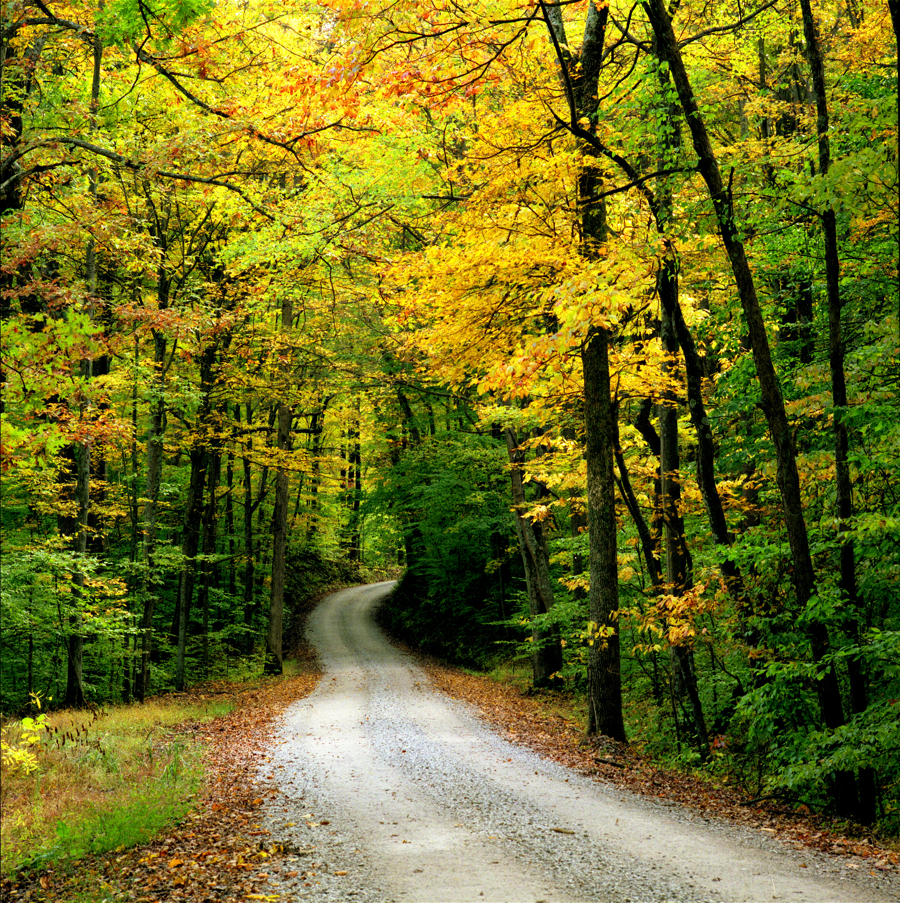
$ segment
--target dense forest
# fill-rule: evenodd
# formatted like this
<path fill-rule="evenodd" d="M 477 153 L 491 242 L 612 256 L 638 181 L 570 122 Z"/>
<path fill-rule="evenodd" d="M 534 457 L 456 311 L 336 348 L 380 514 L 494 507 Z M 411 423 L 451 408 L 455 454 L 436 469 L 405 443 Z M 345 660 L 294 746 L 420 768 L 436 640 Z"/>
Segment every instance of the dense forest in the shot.
<path fill-rule="evenodd" d="M 279 674 L 298 605 L 334 583 L 403 575 L 383 618 L 395 633 L 451 660 L 480 668 L 510 656 L 530 661 L 534 686 L 577 693 L 587 700 L 587 732 L 630 741 L 739 783 L 749 796 L 778 795 L 894 832 L 900 830 L 900 319 L 898 292 L 897 5 L 840 0 L 595 3 L 591 0 L 407 0 L 293 5 L 263 0 L 11 0 L 2 5 L 0 160 L 3 490 L 1 711 L 23 712 L 35 694 L 51 706 L 138 700 L 200 680 L 264 670 Z"/>

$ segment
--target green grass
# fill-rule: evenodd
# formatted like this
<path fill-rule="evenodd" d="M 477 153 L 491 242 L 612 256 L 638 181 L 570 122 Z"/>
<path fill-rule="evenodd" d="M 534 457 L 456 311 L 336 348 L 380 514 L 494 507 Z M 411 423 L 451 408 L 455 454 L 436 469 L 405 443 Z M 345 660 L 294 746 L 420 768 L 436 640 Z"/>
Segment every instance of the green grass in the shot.
<path fill-rule="evenodd" d="M 180 820 L 190 809 L 203 777 L 199 745 L 183 738 L 174 728 L 185 721 L 204 721 L 227 713 L 233 706 L 220 700 L 193 702 L 159 699 L 140 705 L 114 707 L 107 712 L 61 712 L 48 715 L 40 740 L 31 746 L 37 767 L 29 773 L 4 761 L 0 801 L 2 853 L 0 868 L 3 874 L 40 869 L 50 864 L 70 862 L 93 853 L 100 853 L 145 842 L 165 827 Z M 11 722 L 2 729 L 5 743 L 13 749 L 22 741 L 21 723 Z"/>

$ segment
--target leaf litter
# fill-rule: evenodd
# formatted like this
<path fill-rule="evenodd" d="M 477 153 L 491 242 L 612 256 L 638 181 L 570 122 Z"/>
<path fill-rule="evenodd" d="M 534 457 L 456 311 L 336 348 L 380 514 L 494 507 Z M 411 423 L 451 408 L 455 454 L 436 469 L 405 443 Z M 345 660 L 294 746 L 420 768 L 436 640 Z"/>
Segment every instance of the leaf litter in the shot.
<path fill-rule="evenodd" d="M 900 872 L 900 851 L 882 843 L 862 826 L 851 825 L 805 810 L 788 810 L 776 800 L 749 801 L 734 788 L 658 766 L 634 747 L 603 737 L 587 738 L 581 725 L 549 710 L 539 696 L 527 696 L 515 687 L 483 676 L 473 675 L 420 654 L 417 659 L 437 689 L 474 707 L 504 738 L 596 780 L 656 799 L 661 804 L 691 808 L 702 818 L 720 818 L 740 826 L 756 828 L 797 849 L 808 848 L 845 857 L 844 867 L 877 873 Z"/>
<path fill-rule="evenodd" d="M 142 903 L 212 903 L 216 901 L 275 901 L 283 899 L 268 883 L 278 875 L 292 879 L 315 867 L 316 848 L 294 848 L 273 841 L 261 822 L 261 808 L 268 799 L 279 796 L 278 787 L 254 780 L 259 764 L 267 759 L 275 721 L 290 704 L 312 692 L 320 678 L 311 656 L 305 658 L 306 673 L 288 679 L 262 679 L 252 687 L 222 681 L 201 685 L 182 697 L 231 697 L 237 705 L 231 713 L 206 723 L 185 723 L 173 729 L 204 744 L 208 778 L 196 807 L 181 824 L 146 845 L 84 859 L 67 869 L 58 865 L 32 876 L 2 882 L 3 899 L 41 903 L 71 899 L 88 887 L 96 900 Z M 789 811 L 769 799 L 750 804 L 734 789 L 660 767 L 631 747 L 602 737 L 586 739 L 580 725 L 546 709 L 539 697 L 525 695 L 516 688 L 448 666 L 424 656 L 416 656 L 436 688 L 474 707 L 503 737 L 585 775 L 670 804 L 691 808 L 701 817 L 714 817 L 761 830 L 791 846 L 842 855 L 847 868 L 883 873 L 900 871 L 900 854 L 871 837 L 846 831 L 846 826 L 810 812 Z M 310 812 L 303 817 L 309 825 L 317 815 Z"/>
<path fill-rule="evenodd" d="M 143 903 L 205 903 L 213 901 L 276 900 L 280 897 L 267 890 L 269 878 L 299 856 L 315 851 L 290 849 L 273 842 L 261 824 L 261 809 L 266 800 L 278 794 L 277 788 L 254 780 L 258 764 L 266 759 L 276 718 L 292 703 L 312 692 L 320 676 L 307 660 L 305 673 L 289 678 L 264 678 L 252 687 L 220 681 L 201 685 L 179 696 L 188 705 L 193 699 L 230 698 L 237 704 L 233 712 L 205 723 L 187 722 L 173 728 L 173 732 L 203 744 L 207 778 L 195 809 L 179 824 L 146 845 L 88 857 L 70 865 L 54 865 L 35 875 L 22 875 L 17 880 L 3 879 L 2 898 L 18 902 L 72 900 L 90 890 L 92 900 Z"/>

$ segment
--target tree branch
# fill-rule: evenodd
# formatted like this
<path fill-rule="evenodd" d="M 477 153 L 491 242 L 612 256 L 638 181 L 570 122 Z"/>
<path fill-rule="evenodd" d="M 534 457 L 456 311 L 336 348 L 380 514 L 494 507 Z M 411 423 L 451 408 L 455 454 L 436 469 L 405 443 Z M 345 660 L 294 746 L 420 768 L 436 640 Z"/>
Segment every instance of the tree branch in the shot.
<path fill-rule="evenodd" d="M 138 163 L 110 150 L 76 138 L 55 137 L 32 145 L 26 151 L 11 155 L 13 159 L 17 159 L 32 150 L 42 147 L 51 147 L 57 145 L 66 145 L 73 146 L 102 157 L 138 173 L 147 168 L 147 164 Z M 222 179 L 202 177 L 160 169 L 155 171 L 156 174 L 165 178 L 224 188 L 238 195 L 259 214 L 274 222 L 275 218 L 251 199 L 242 188 Z M 11 177 L 4 185 L 16 179 L 21 179 L 31 171 L 27 171 Z M 9 165 L 8 161 L 3 161 L 3 168 Z"/>

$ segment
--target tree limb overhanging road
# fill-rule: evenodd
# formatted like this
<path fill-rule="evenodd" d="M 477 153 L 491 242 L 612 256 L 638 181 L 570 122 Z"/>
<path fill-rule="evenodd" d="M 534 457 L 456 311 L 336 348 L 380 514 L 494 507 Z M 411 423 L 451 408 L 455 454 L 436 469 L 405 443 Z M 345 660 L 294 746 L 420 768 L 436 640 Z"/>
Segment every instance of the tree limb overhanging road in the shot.
<path fill-rule="evenodd" d="M 266 819 L 274 842 L 284 844 L 291 868 L 271 880 L 287 899 L 383 901 L 769 901 L 840 903 L 900 900 L 900 885 L 893 875 L 875 878 L 849 871 L 824 854 L 787 850 L 759 832 L 738 828 L 602 785 L 497 737 L 464 706 L 433 690 L 413 659 L 391 646 L 374 622 L 374 609 L 395 584 L 385 583 L 347 589 L 328 597 L 311 616 L 308 633 L 325 670 L 317 691 L 289 708 L 264 772 L 283 792 L 267 806 Z"/>

